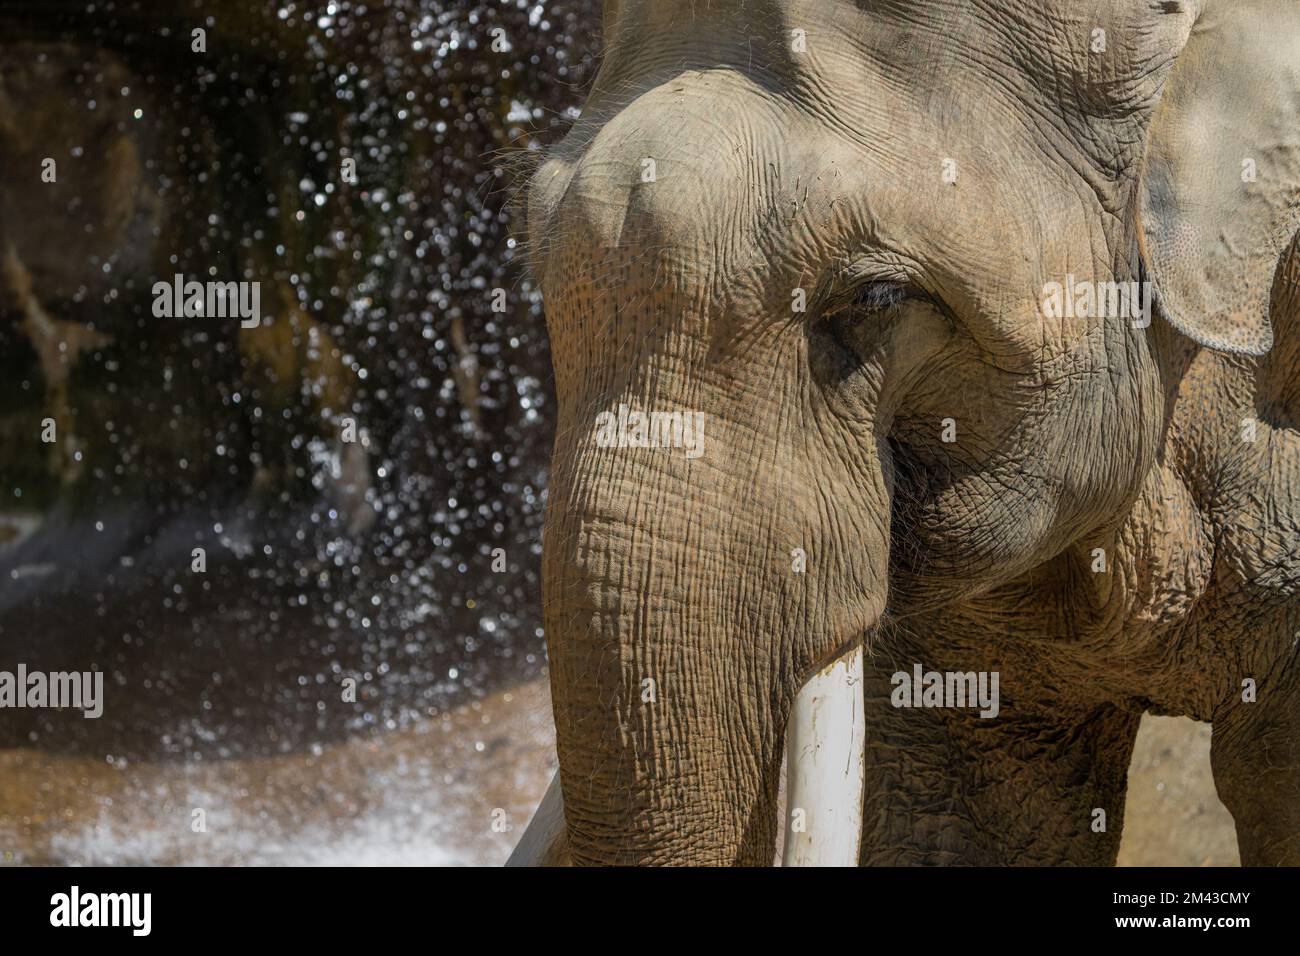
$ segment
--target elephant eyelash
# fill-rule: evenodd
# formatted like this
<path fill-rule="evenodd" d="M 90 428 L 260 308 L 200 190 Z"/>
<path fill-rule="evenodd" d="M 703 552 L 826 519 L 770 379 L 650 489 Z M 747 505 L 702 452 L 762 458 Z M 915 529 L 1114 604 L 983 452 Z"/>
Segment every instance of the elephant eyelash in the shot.
<path fill-rule="evenodd" d="M 911 297 L 914 291 L 907 283 L 897 282 L 870 282 L 857 289 L 851 304 L 853 308 L 868 312 L 882 311 L 897 305 L 907 298 Z"/>
<path fill-rule="evenodd" d="M 824 314 L 828 320 L 839 322 L 855 322 L 889 310 L 909 299 L 928 299 L 925 293 L 910 283 L 895 281 L 871 281 L 860 285 L 829 305 Z"/>

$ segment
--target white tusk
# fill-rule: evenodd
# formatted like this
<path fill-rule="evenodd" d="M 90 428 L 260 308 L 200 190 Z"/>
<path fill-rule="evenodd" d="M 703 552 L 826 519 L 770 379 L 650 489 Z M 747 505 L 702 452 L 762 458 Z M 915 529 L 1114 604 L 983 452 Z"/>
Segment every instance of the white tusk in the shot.
<path fill-rule="evenodd" d="M 547 791 L 519 841 L 506 862 L 507 867 L 544 866 L 569 866 L 566 824 L 565 820 L 559 772 L 554 775 Z"/>
<path fill-rule="evenodd" d="M 865 727 L 862 679 L 864 653 L 860 645 L 832 662 L 807 682 L 798 694 L 787 726 L 787 805 L 782 866 L 857 866 L 862 829 L 865 757 Z"/>

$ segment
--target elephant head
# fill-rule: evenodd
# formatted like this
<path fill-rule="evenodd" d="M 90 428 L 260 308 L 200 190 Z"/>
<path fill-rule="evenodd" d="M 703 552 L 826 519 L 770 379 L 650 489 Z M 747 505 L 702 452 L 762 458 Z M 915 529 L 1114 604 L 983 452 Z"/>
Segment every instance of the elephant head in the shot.
<path fill-rule="evenodd" d="M 861 730 L 853 671 L 881 622 L 971 599 L 1019 576 L 1129 513 L 1162 443 L 1174 342 L 1253 357 L 1270 350 L 1269 295 L 1300 192 L 1300 5 L 1289 0 L 1108 0 L 1090 5 L 1057 0 L 761 0 L 606 0 L 603 63 L 580 119 L 530 174 L 525 215 L 531 266 L 545 296 L 559 416 L 544 538 L 544 606 L 567 848 L 575 863 L 767 864 L 775 851 L 778 778 L 788 726 L 800 737 L 788 770 L 814 827 L 855 824 L 860 756 L 828 769 L 827 745 L 851 751 Z M 807 861 L 858 842 L 849 831 L 808 843 Z"/>

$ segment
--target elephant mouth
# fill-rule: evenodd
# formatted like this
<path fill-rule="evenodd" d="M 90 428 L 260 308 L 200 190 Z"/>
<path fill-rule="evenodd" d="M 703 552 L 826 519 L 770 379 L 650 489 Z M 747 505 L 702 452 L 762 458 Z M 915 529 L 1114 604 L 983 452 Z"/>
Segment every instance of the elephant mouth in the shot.
<path fill-rule="evenodd" d="M 817 671 L 798 692 L 786 728 L 787 783 L 782 866 L 857 866 L 862 833 L 865 780 L 865 721 L 863 693 L 863 646 L 859 642 Z M 558 772 L 506 865 L 511 866 L 567 865 L 569 861 L 560 777 Z"/>

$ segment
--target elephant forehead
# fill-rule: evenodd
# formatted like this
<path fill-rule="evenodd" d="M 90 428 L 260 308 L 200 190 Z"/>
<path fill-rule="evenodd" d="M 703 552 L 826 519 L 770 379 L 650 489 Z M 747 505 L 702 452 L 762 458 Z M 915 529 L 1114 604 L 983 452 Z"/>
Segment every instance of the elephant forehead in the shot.
<path fill-rule="evenodd" d="M 824 156 L 828 135 L 820 122 L 732 69 L 686 70 L 614 105 L 595 99 L 572 134 L 540 169 L 531 184 L 529 235 L 543 262 L 543 283 L 553 295 L 590 267 L 610 280 L 627 279 L 629 294 L 645 295 L 647 282 L 699 298 L 701 308 L 770 307 L 774 297 L 788 298 L 793 287 L 810 284 L 829 264 L 838 230 L 862 219 L 848 216 L 845 198 L 861 185 L 864 157 L 844 154 L 837 163 Z"/>
<path fill-rule="evenodd" d="M 900 269 L 972 322 L 1000 354 L 1036 355 L 1052 340 L 1075 340 L 1080 329 L 1049 328 L 1037 312 L 1048 283 L 1100 277 L 1120 245 L 1117 189 L 1043 112 L 1015 99 L 1005 77 L 989 76 L 972 57 L 940 55 L 931 67 L 945 82 L 903 78 L 882 48 L 905 38 L 895 30 L 809 31 L 817 49 L 781 77 L 735 60 L 734 44 L 723 49 L 707 36 L 693 47 L 679 35 L 610 52 L 623 58 L 597 86 L 582 118 L 534 179 L 529 225 L 535 247 L 548 250 L 542 283 L 551 297 L 575 280 L 580 264 L 627 262 L 644 281 L 626 291 L 644 303 L 647 283 L 674 282 L 707 313 L 779 309 L 794 288 L 823 285 L 827 277 L 872 259 Z M 661 72 L 665 48 L 694 63 L 722 59 L 722 64 Z"/>
<path fill-rule="evenodd" d="M 559 212 L 580 217 L 594 246 L 617 248 L 631 226 L 653 233 L 644 237 L 667 245 L 713 243 L 720 234 L 736 235 L 738 225 L 755 218 L 767 197 L 768 170 L 763 161 L 772 159 L 778 141 L 778 105 L 769 99 L 753 95 L 746 80 L 726 70 L 689 71 L 638 94 L 569 148 L 569 160 L 543 172 L 555 178 L 553 183 L 541 182 L 545 197 Z"/>

